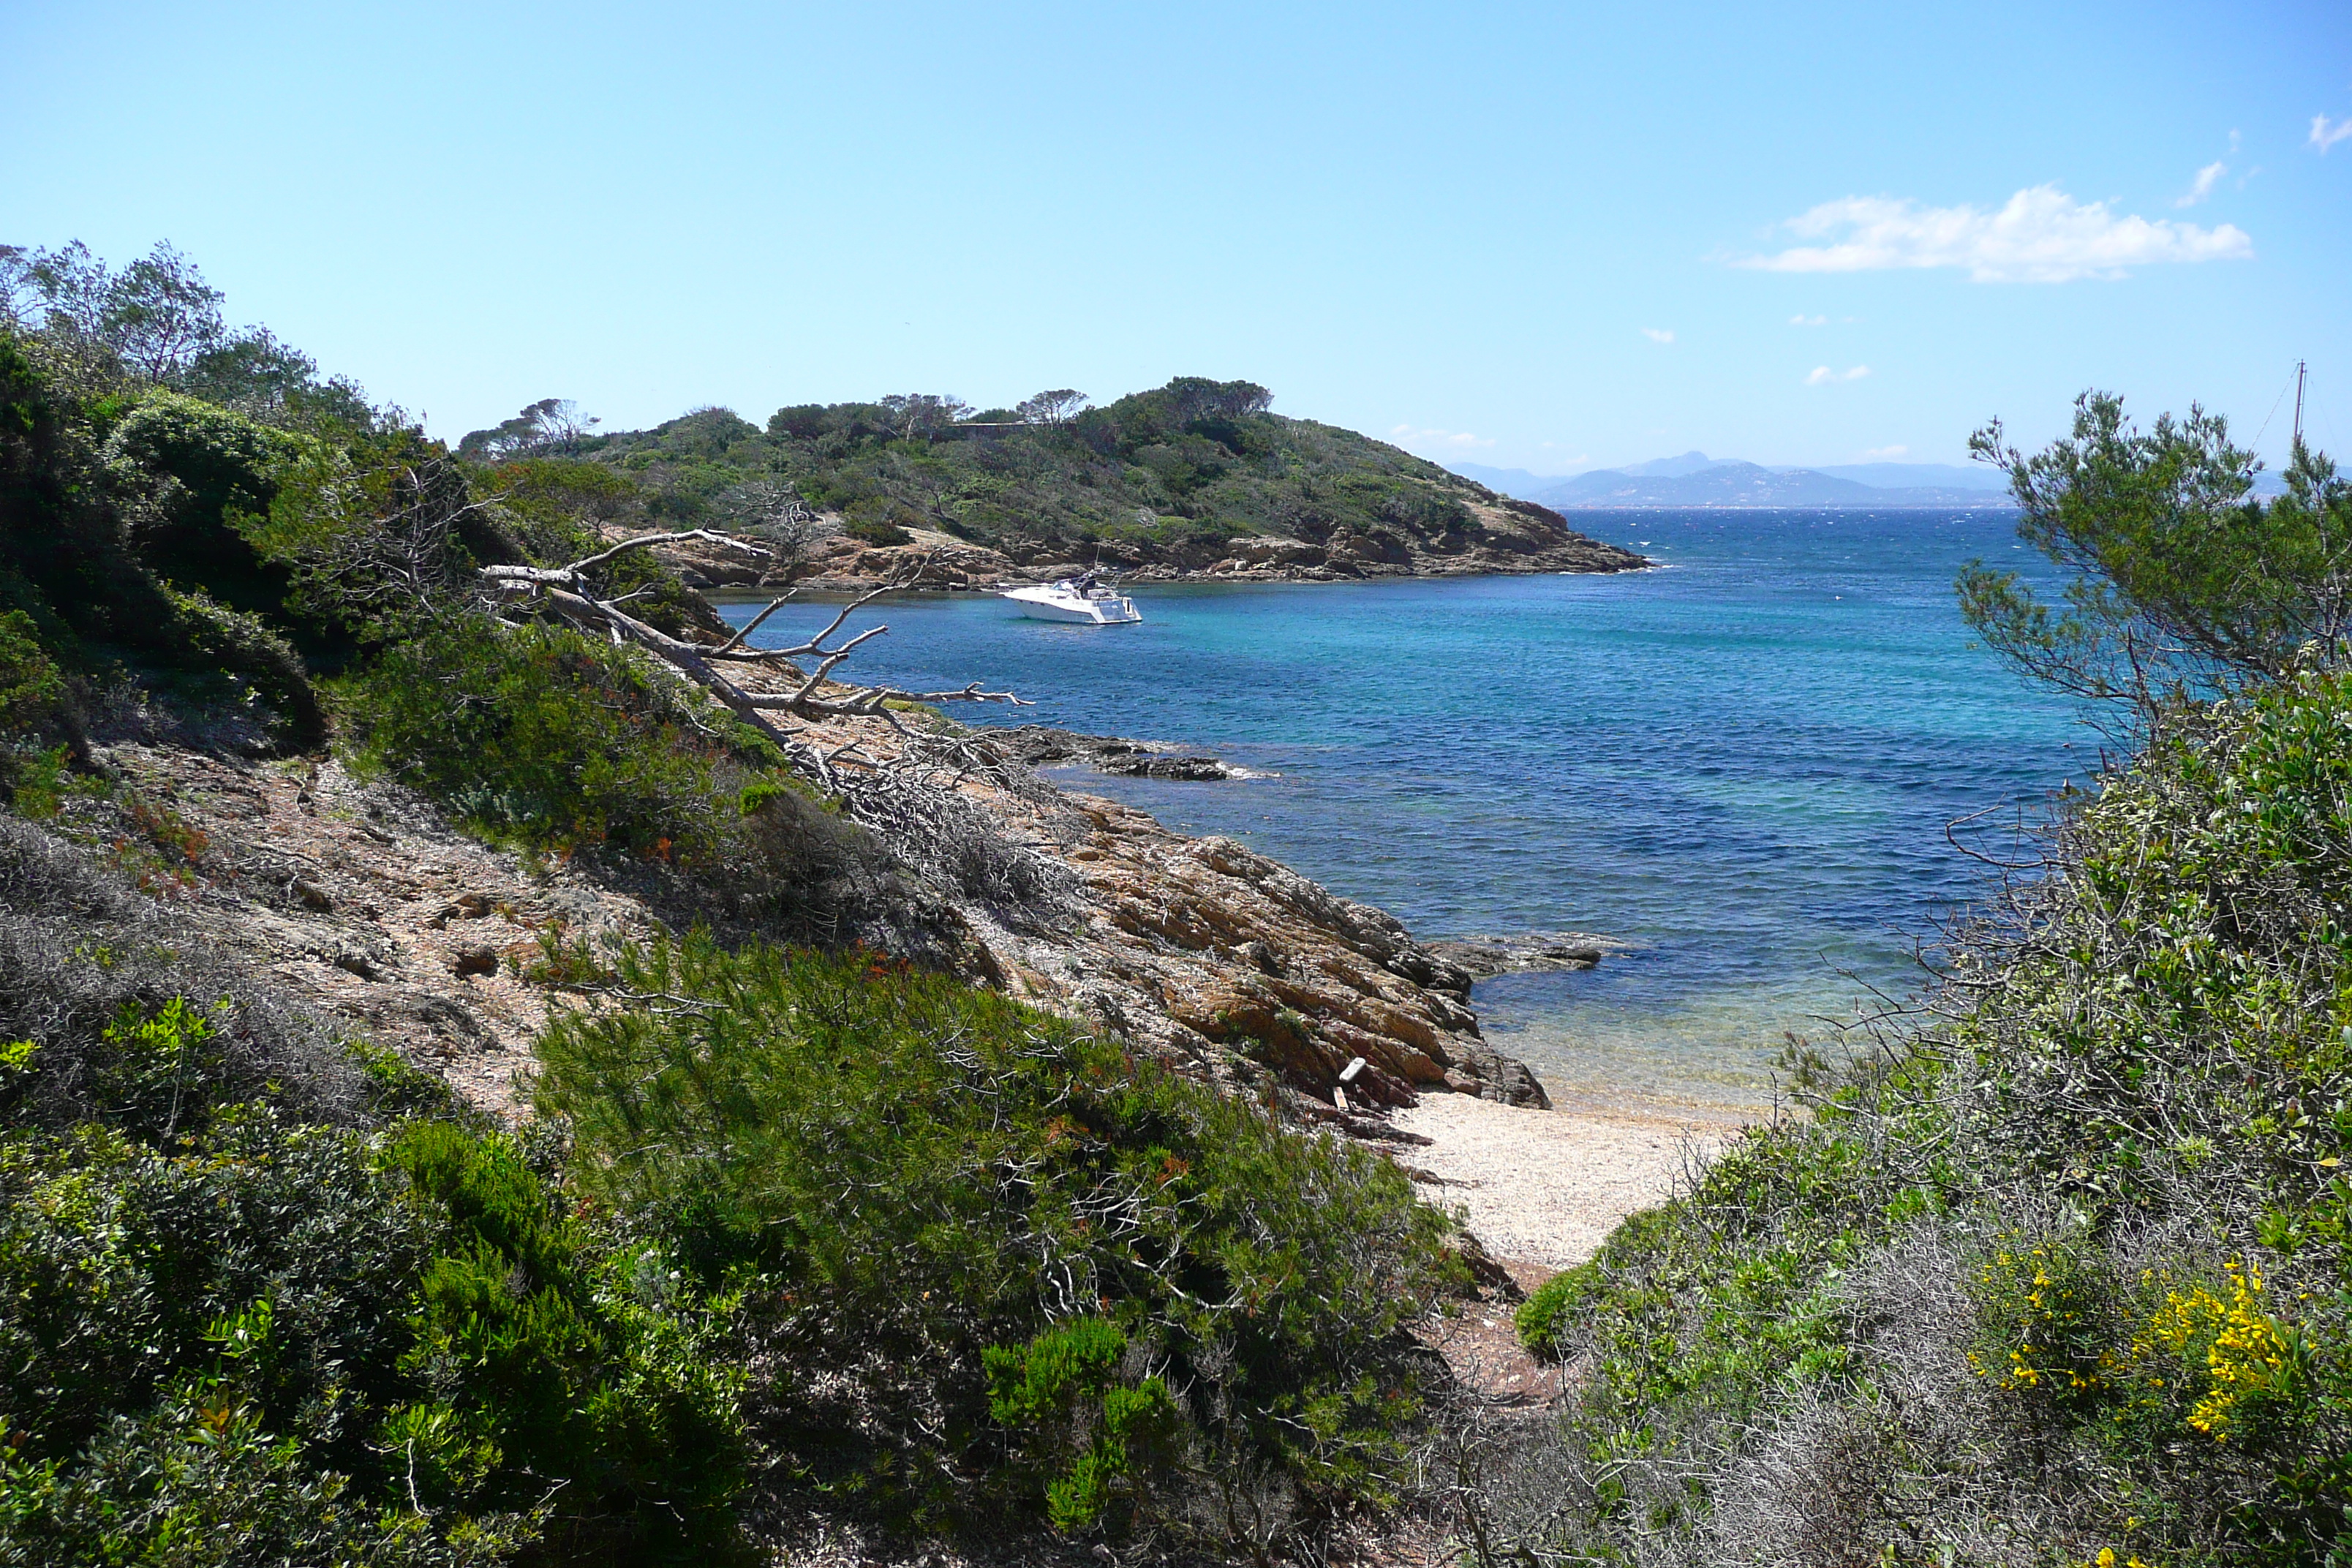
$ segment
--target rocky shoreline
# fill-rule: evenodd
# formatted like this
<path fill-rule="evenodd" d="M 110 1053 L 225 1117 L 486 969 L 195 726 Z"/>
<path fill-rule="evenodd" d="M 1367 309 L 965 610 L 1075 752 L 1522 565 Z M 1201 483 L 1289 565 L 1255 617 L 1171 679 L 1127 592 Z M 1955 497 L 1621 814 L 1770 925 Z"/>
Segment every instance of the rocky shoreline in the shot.
<path fill-rule="evenodd" d="M 1147 814 L 1035 779 L 1024 760 L 1082 762 L 1158 776 L 1221 777 L 1217 759 L 1178 754 L 1181 773 L 1152 772 L 1168 755 L 1141 742 L 1048 731 L 897 731 L 868 719 L 812 728 L 819 746 L 859 746 L 879 764 L 961 756 L 939 788 L 971 808 L 1001 854 L 1028 858 L 1034 895 L 1010 904 L 928 876 L 902 930 L 959 973 L 1041 1005 L 1097 1023 L 1183 1071 L 1281 1101 L 1294 1117 L 1383 1139 L 1393 1132 L 1379 1115 L 1436 1091 L 1541 1108 L 1549 1100 L 1533 1073 L 1485 1041 L 1468 1000 L 1473 973 L 1419 942 L 1387 913 L 1345 899 L 1234 840 L 1173 834 Z M 531 1039 L 555 1006 L 578 1005 L 543 963 L 548 939 L 639 939 L 678 925 L 692 908 L 665 896 L 659 870 L 517 855 L 465 837 L 420 795 L 353 776 L 334 759 L 258 760 L 163 725 L 129 722 L 99 738 L 92 758 L 199 845 L 173 899 L 201 939 L 247 955 L 302 1001 L 437 1073 L 477 1107 L 510 1119 L 526 1104 Z M 115 837 L 114 806 L 92 801 L 69 807 L 79 837 Z"/>
<path fill-rule="evenodd" d="M 1670 1195 L 1695 1153 L 1735 1135 L 1737 1121 L 1703 1108 L 1559 1105 L 1527 1067 L 1485 1040 L 1469 997 L 1474 980 L 1516 968 L 1588 968 L 1627 944 L 1576 931 L 1420 942 L 1391 915 L 1343 898 L 1232 839 L 1173 834 L 1147 814 L 1035 778 L 1031 764 L 1143 772 L 1171 758 L 1197 778 L 1226 764 L 1181 747 L 1046 729 L 908 729 L 849 719 L 808 732 L 820 747 L 861 746 L 877 763 L 912 763 L 1034 867 L 1034 895 L 1008 906 L 927 876 L 900 933 L 966 978 L 1101 1026 L 1180 1071 L 1278 1108 L 1288 1121 L 1361 1141 L 1388 1156 L 1468 1227 L 1461 1243 L 1489 1297 L 1504 1299 L 1585 1257 L 1624 1215 Z M 331 757 L 257 758 L 234 734 L 193 732 L 162 716 L 130 713 L 93 735 L 92 761 L 128 787 L 111 799 L 74 797 L 58 825 L 79 840 L 131 843 L 163 821 L 178 858 L 152 879 L 185 940 L 266 972 L 291 1002 L 438 1077 L 467 1105 L 510 1123 L 529 1115 L 536 1037 L 557 1009 L 599 1004 L 565 977 L 560 952 L 677 931 L 706 918 L 691 889 L 654 867 L 514 854 L 468 837 L 421 795 L 355 776 Z M 1433 1328 L 1436 1348 L 1516 1398 L 1545 1384 L 1491 1311 L 1483 1327 Z"/>
<path fill-rule="evenodd" d="M 875 544 L 849 535 L 836 518 L 819 518 L 810 536 L 785 563 L 765 565 L 718 546 L 690 540 L 656 552 L 688 585 L 706 592 L 751 594 L 790 586 L 814 593 L 860 593 L 893 584 L 927 591 L 975 592 L 1056 580 L 1093 568 L 1107 569 L 1127 584 L 1364 581 L 1377 578 L 1624 572 L 1653 566 L 1647 557 L 1570 530 L 1558 513 L 1527 503 L 1500 498 L 1469 508 L 1472 526 L 1432 539 L 1404 531 L 1370 535 L 1343 531 L 1320 540 L 1273 535 L 1230 535 L 1214 544 L 1160 547 L 1130 540 L 1105 541 L 1076 552 L 1066 539 L 982 545 L 932 529 L 908 529 L 907 544 Z"/>

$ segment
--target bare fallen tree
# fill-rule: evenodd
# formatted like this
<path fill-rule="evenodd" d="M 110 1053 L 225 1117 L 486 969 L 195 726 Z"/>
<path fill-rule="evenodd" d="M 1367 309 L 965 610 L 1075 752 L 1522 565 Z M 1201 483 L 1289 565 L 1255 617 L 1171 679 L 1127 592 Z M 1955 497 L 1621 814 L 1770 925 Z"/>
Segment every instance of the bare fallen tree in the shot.
<path fill-rule="evenodd" d="M 984 691 L 977 682 L 955 690 L 920 692 L 835 681 L 835 671 L 858 647 L 889 629 L 881 624 L 844 637 L 843 628 L 856 611 L 882 595 L 919 584 L 929 562 L 919 556 L 898 577 L 845 605 L 819 633 L 793 646 L 767 648 L 748 646 L 757 630 L 795 595 L 790 589 L 718 645 L 700 644 L 670 636 L 631 615 L 625 605 L 645 589 L 608 597 L 597 588 L 597 571 L 626 552 L 692 540 L 766 557 L 772 548 L 710 529 L 639 535 L 564 565 L 547 568 L 506 564 L 479 567 L 477 573 L 504 617 L 520 612 L 551 614 L 617 645 L 638 647 L 777 743 L 790 765 L 837 797 L 851 816 L 873 831 L 929 880 L 1009 912 L 1059 909 L 1068 895 L 1067 877 L 961 795 L 958 785 L 975 778 L 1036 804 L 1041 789 L 1025 771 L 961 737 L 911 731 L 890 705 L 961 701 L 1025 704 L 1012 691 Z M 843 720 L 881 720 L 902 739 L 881 755 L 868 753 L 856 734 L 828 747 L 809 732 L 812 723 Z M 782 690 L 753 689 L 736 677 L 754 670 L 782 679 Z"/>
<path fill-rule="evenodd" d="M 919 692 L 834 682 L 834 671 L 858 646 L 889 629 L 877 625 L 830 646 L 853 613 L 882 595 L 918 585 L 929 565 L 928 557 L 917 557 L 910 570 L 845 605 L 820 633 L 795 646 L 770 648 L 749 647 L 751 636 L 795 595 L 793 590 L 775 599 L 726 641 L 713 647 L 675 637 L 633 616 L 622 606 L 637 594 L 601 597 L 593 574 L 624 553 L 693 539 L 760 556 L 772 556 L 772 548 L 714 531 L 699 529 L 637 536 L 560 567 L 492 564 L 477 570 L 505 612 L 540 608 L 618 644 L 641 647 L 793 754 L 801 726 L 790 726 L 788 719 L 877 718 L 904 731 L 889 704 L 963 701 L 1025 704 L 1012 691 L 984 691 L 977 681 L 956 690 Z M 783 692 L 749 689 L 727 672 L 730 666 L 757 668 L 784 674 L 798 683 Z M 855 753 L 853 743 L 815 756 L 820 777 L 841 760 L 876 763 Z M 847 695 L 827 695 L 828 684 Z"/>

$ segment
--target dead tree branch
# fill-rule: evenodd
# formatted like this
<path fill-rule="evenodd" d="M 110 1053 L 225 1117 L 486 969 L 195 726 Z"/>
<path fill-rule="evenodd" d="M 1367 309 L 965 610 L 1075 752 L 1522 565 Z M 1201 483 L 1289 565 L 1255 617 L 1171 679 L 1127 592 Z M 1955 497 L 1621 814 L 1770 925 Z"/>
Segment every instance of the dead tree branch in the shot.
<path fill-rule="evenodd" d="M 517 565 L 500 565 L 480 568 L 481 574 L 489 580 L 523 582 L 584 588 L 587 573 L 627 552 L 638 549 L 696 539 L 762 556 L 772 553 L 762 547 L 712 531 L 702 529 L 641 535 L 614 544 L 603 551 L 561 567 L 544 568 Z"/>
<path fill-rule="evenodd" d="M 627 552 L 696 539 L 759 555 L 772 554 L 767 548 L 709 529 L 641 535 L 557 568 L 497 564 L 478 568 L 478 577 L 498 597 L 502 611 L 540 608 L 589 633 L 642 647 L 793 754 L 793 731 L 781 727 L 776 718 L 879 718 L 903 731 L 889 704 L 966 701 L 1024 704 L 1013 691 L 985 692 L 976 681 L 959 690 L 919 692 L 833 682 L 833 672 L 859 645 L 888 630 L 887 625 L 871 627 L 831 647 L 826 646 L 855 611 L 886 594 L 915 586 L 929 568 L 929 557 L 918 557 L 908 571 L 846 605 L 824 629 L 799 646 L 758 650 L 744 646 L 749 635 L 793 596 L 789 594 L 771 603 L 749 625 L 713 648 L 669 636 L 620 608 L 628 596 L 600 598 L 591 574 Z M 775 667 L 799 683 L 787 693 L 751 691 L 717 667 L 716 661 Z M 827 774 L 826 759 L 811 749 L 814 774 Z M 790 661 L 814 658 L 819 662 L 804 675 Z M 826 694 L 828 684 L 847 695 Z"/>

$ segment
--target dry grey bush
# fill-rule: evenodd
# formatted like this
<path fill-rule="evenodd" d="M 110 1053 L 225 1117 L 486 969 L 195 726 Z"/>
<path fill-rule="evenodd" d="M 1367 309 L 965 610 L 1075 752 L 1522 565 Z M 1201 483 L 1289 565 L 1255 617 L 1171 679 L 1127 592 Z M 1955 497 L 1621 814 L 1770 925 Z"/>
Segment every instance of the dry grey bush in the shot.
<path fill-rule="evenodd" d="M 966 796 L 958 786 L 973 780 L 1022 804 L 1051 837 L 1073 833 L 1071 809 L 1020 766 L 952 734 L 916 734 L 890 763 L 862 768 L 827 766 L 827 782 L 839 795 L 850 816 L 870 831 L 920 876 L 950 895 L 975 900 L 1014 924 L 1035 926 L 1067 916 L 1077 909 L 1077 883 L 1067 868 L 1009 832 L 1002 818 Z"/>
<path fill-rule="evenodd" d="M 1591 1499 L 1584 1477 L 1562 1444 L 1556 1418 L 1550 1413 L 1498 1403 L 1479 1394 L 1473 1378 L 1454 1380 L 1433 1412 L 1427 1436 L 1415 1455 L 1412 1510 L 1444 1534 L 1464 1562 L 1485 1568 L 1499 1563 L 1547 1563 L 1568 1560 L 1547 1548 L 1564 1536 L 1573 1510 Z"/>
<path fill-rule="evenodd" d="M 1891 1542 L 1906 1560 L 2027 1568 L 2048 1563 L 2053 1546 L 2078 1536 L 2094 1506 L 2129 1489 L 2133 1481 L 2054 1417 L 2037 1420 L 2014 1399 L 2001 1399 L 1968 1360 L 1981 1326 L 1966 1283 L 1985 1238 L 1971 1226 L 1921 1223 L 1859 1264 L 1847 1277 L 1856 1361 L 1850 1387 L 1793 1384 L 1750 1431 L 1712 1489 L 1713 1507 L 1686 1559 L 1696 1564 L 1789 1563 L 1833 1568 L 1877 1561 Z M 2210 1252 L 2210 1237 L 2192 1220 L 2117 1229 L 2093 1239 L 2060 1206 L 2028 1216 L 2011 1210 L 2000 1221 L 2008 1247 L 2090 1245 L 2110 1288 Z"/>
<path fill-rule="evenodd" d="M 1780 1563 L 1829 1566 L 1876 1561 L 1885 1542 L 1902 1541 L 1908 1558 L 1948 1551 L 1953 1561 L 1991 1564 L 2043 1561 L 2049 1501 L 2018 1491 L 2009 1433 L 1966 1358 L 1977 1321 L 1963 1281 L 1964 1257 L 1942 1228 L 1922 1225 L 1864 1261 L 1846 1277 L 1856 1348 L 1873 1394 L 1826 1397 L 1817 1384 L 1797 1384 L 1753 1427 L 1713 1489 L 1714 1507 L 1695 1546 L 1693 1560 L 1710 1563 Z"/>
<path fill-rule="evenodd" d="M 1946 1232 L 1924 1225 L 1856 1265 L 1845 1279 L 1860 1382 L 1871 1394 L 1791 1381 L 1744 1425 L 1703 1411 L 1685 1414 L 1686 1427 L 1648 1453 L 1590 1462 L 1563 1444 L 1559 1427 L 1473 1408 L 1448 1409 L 1429 1490 L 1456 1520 L 1468 1562 L 1561 1564 L 1593 1561 L 1584 1527 L 1607 1484 L 1623 1489 L 1615 1548 L 1642 1568 L 1694 1568 L 1766 1563 L 1839 1568 L 1878 1563 L 1887 1542 L 1902 1542 L 1906 1559 L 1996 1564 L 2042 1563 L 2062 1499 L 2019 1488 L 2012 1458 L 2018 1434 L 2002 1426 L 1966 1357 L 1977 1323 L 1962 1279 L 1963 1251 Z"/>
<path fill-rule="evenodd" d="M 0 815 L 0 1038 L 39 1041 L 17 1095 L 21 1118 L 57 1128 L 85 1119 L 105 1120 L 120 1108 L 106 1102 L 104 1067 L 115 1051 L 104 1035 L 126 1012 L 143 1019 L 177 996 L 199 1005 L 214 1027 L 218 1058 L 207 1074 L 214 1092 L 231 1099 L 253 1096 L 274 1085 L 278 1100 L 308 1120 L 346 1124 L 367 1121 L 373 1086 L 347 1045 L 316 1018 L 283 1001 L 261 977 L 217 952 L 191 917 L 163 909 L 89 853 L 20 818 Z"/>
<path fill-rule="evenodd" d="M 730 488 L 717 498 L 715 508 L 730 531 L 759 541 L 772 551 L 773 563 L 766 575 L 790 582 L 819 541 L 839 535 L 840 525 L 810 509 L 789 480 L 752 479 Z"/>

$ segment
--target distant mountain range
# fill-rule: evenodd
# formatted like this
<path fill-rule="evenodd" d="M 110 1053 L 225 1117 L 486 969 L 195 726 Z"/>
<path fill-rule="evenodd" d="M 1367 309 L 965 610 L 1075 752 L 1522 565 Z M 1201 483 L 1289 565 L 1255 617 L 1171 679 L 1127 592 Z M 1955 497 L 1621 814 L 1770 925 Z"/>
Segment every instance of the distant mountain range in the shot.
<path fill-rule="evenodd" d="M 2009 508 L 2006 477 L 1992 469 L 1934 464 L 1871 463 L 1811 468 L 1768 467 L 1734 459 L 1719 459 L 1694 451 L 1621 468 L 1598 470 L 1569 478 L 1466 464 L 1449 465 L 1454 471 L 1498 491 L 1558 510 L 1655 508 Z"/>

